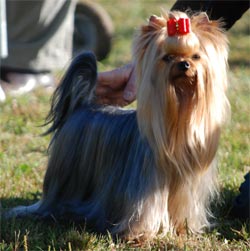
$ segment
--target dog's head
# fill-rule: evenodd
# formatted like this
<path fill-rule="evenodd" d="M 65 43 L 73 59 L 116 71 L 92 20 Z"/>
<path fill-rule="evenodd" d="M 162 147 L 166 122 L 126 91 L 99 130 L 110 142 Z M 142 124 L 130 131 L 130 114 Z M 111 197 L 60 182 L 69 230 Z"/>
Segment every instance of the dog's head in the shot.
<path fill-rule="evenodd" d="M 143 26 L 136 37 L 134 45 L 134 58 L 137 68 L 138 99 L 140 99 L 140 93 L 141 87 L 145 92 L 145 88 L 151 89 L 162 83 L 161 90 L 163 91 L 162 87 L 173 88 L 179 103 L 185 101 L 186 97 L 194 98 L 195 95 L 204 95 L 204 92 L 213 92 L 212 88 L 220 88 L 224 91 L 227 86 L 226 70 L 227 62 L 227 39 L 223 31 L 220 27 L 221 23 L 217 21 L 210 21 L 205 13 L 196 14 L 190 17 L 186 13 L 180 12 L 171 12 L 160 17 L 155 16 L 151 16 L 147 25 Z M 210 86 L 206 86 L 208 81 L 217 83 Z M 201 91 L 198 93 L 197 87 Z"/>
<path fill-rule="evenodd" d="M 194 14 L 190 16 L 183 12 L 173 11 L 175 12 L 164 13 L 161 17 L 151 16 L 147 24 L 141 27 L 135 38 L 133 50 L 134 60 L 136 67 L 138 123 L 141 130 L 153 145 L 160 145 L 168 148 L 168 152 L 172 152 L 178 144 L 182 144 L 183 141 L 200 141 L 199 144 L 205 145 L 208 135 L 208 131 L 217 130 L 214 128 L 219 128 L 225 117 L 228 112 L 228 102 L 225 93 L 227 86 L 227 67 L 228 43 L 220 21 L 210 21 L 207 15 L 203 12 Z"/>

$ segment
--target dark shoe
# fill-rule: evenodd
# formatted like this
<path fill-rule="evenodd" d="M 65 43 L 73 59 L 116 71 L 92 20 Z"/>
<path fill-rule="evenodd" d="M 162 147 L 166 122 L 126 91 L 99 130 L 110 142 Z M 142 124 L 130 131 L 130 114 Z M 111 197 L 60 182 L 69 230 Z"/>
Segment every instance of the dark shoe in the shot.
<path fill-rule="evenodd" d="M 230 214 L 233 217 L 245 220 L 248 219 L 250 219 L 250 174 L 249 172 L 244 176 L 245 180 L 241 185 L 239 189 L 240 193 L 235 199 L 233 203 L 233 205 Z"/>

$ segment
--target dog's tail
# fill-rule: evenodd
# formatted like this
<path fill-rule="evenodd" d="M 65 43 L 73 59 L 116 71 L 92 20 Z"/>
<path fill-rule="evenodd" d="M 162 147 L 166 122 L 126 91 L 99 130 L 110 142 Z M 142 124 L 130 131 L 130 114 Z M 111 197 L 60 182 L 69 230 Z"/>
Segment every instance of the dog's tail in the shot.
<path fill-rule="evenodd" d="M 51 127 L 47 130 L 45 134 L 57 131 L 64 123 L 67 119 L 79 106 L 90 103 L 94 97 L 94 89 L 97 77 L 97 70 L 96 59 L 94 55 L 90 52 L 84 52 L 75 57 L 63 78 L 60 84 L 55 91 L 52 100 L 51 109 L 48 116 L 46 121 L 46 125 L 52 123 Z"/>

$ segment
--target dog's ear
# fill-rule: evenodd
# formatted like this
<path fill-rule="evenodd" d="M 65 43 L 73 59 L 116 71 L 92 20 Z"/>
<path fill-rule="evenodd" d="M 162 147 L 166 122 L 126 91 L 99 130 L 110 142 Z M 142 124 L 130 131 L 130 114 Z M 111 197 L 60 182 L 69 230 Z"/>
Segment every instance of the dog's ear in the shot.
<path fill-rule="evenodd" d="M 211 32 L 213 32 L 214 28 L 219 28 L 223 27 L 223 22 L 221 19 L 217 20 L 213 20 L 213 21 L 209 19 L 208 15 L 204 12 L 201 12 L 197 14 L 194 14 L 191 18 L 192 27 L 194 27 L 194 29 L 200 29 L 204 31 Z"/>
<path fill-rule="evenodd" d="M 149 18 L 148 23 L 148 25 L 143 26 L 142 29 L 143 32 L 153 31 L 158 30 L 165 26 L 166 26 L 166 21 L 163 17 L 159 17 L 155 15 L 153 15 Z"/>
<path fill-rule="evenodd" d="M 209 20 L 208 14 L 207 16 L 206 12 L 200 12 L 199 14 L 195 15 L 192 16 L 192 20 L 193 20 L 199 23 L 200 24 L 208 24 L 212 22 Z"/>
<path fill-rule="evenodd" d="M 165 18 L 156 16 L 157 15 L 152 15 L 149 19 L 149 25 L 152 27 L 158 28 L 162 28 L 162 27 L 166 26 L 166 22 Z"/>

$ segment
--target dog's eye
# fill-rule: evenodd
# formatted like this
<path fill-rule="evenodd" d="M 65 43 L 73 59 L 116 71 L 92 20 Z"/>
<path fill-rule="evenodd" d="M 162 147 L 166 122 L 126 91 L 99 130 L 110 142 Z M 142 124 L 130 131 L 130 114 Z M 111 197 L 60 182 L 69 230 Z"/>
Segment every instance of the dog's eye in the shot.
<path fill-rule="evenodd" d="M 193 56 L 192 54 L 192 59 L 195 60 L 196 60 L 200 59 L 200 55 L 198 54 L 194 54 Z"/>
<path fill-rule="evenodd" d="M 163 56 L 162 60 L 166 62 L 170 62 L 174 59 L 174 55 L 168 54 L 167 54 Z"/>

